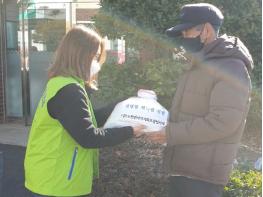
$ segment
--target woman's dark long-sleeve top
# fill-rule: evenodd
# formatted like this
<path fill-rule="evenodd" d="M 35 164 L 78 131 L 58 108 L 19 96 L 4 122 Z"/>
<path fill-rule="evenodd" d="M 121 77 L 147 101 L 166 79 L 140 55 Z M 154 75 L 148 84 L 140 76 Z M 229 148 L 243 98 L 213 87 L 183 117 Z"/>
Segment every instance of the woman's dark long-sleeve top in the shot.
<path fill-rule="evenodd" d="M 107 129 L 99 128 L 94 128 L 94 125 L 92 124 L 91 117 L 89 117 L 88 108 L 88 104 L 87 104 L 84 91 L 78 85 L 74 84 L 69 84 L 61 89 L 55 96 L 48 101 L 47 105 L 48 111 L 51 117 L 58 120 L 70 135 L 82 146 L 86 148 L 98 148 L 115 145 L 120 143 L 132 137 L 133 135 L 133 131 L 132 127 L 111 128 Z M 110 105 L 108 106 L 94 111 L 95 116 L 99 127 L 103 126 L 108 117 L 111 113 L 115 105 Z"/>

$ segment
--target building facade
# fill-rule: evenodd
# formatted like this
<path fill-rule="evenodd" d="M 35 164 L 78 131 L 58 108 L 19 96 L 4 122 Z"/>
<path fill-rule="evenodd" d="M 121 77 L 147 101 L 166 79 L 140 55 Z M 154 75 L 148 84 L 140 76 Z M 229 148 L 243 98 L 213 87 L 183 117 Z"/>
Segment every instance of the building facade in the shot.
<path fill-rule="evenodd" d="M 30 125 L 38 102 L 45 86 L 47 79 L 47 69 L 52 62 L 53 55 L 58 44 L 63 35 L 75 24 L 81 24 L 89 26 L 94 26 L 92 18 L 98 11 L 100 7 L 99 0 L 8 0 L 2 0 L 0 3 L 0 28 L 1 32 L 0 37 L 0 123 L 11 121 L 21 121 L 28 125 Z"/>

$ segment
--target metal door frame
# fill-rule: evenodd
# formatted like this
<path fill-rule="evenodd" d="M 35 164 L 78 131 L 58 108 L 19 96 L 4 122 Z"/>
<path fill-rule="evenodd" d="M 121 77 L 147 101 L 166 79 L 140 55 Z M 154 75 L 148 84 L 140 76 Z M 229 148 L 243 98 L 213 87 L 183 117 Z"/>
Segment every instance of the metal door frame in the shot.
<path fill-rule="evenodd" d="M 1 103 L 3 107 L 3 122 L 7 121 L 6 120 L 6 104 L 5 100 L 6 100 L 5 88 L 5 84 L 6 62 L 6 25 L 5 20 L 6 22 L 5 11 L 5 2 L 4 0 L 0 0 L 0 33 L 1 31 L 0 38 L 0 63 L 2 67 L 2 74 L 1 79 L 2 77 L 1 83 L 3 87 L 2 92 L 3 102 Z"/>
<path fill-rule="evenodd" d="M 28 36 L 28 32 L 25 30 L 28 30 L 28 20 L 25 20 L 25 17 L 24 12 L 27 8 L 28 4 L 28 0 L 27 2 L 21 0 L 21 4 L 19 6 L 19 16 L 21 16 L 21 19 L 19 19 L 19 23 L 21 32 L 22 34 L 21 39 L 22 42 L 20 46 L 20 60 L 21 64 L 20 66 L 21 70 L 22 88 L 22 100 L 23 118 L 26 126 L 31 124 L 30 115 L 30 81 L 29 74 L 28 55 L 28 42 L 25 42 L 25 37 Z"/>

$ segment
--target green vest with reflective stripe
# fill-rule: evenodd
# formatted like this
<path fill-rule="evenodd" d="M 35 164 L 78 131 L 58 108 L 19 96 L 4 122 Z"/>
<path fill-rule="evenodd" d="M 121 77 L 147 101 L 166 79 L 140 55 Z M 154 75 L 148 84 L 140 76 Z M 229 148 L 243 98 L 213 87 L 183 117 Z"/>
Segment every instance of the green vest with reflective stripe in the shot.
<path fill-rule="evenodd" d="M 93 178 L 98 176 L 98 149 L 89 149 L 81 147 L 68 133 L 63 127 L 58 120 L 52 118 L 49 114 L 47 108 L 47 103 L 51 98 L 55 96 L 58 91 L 66 85 L 74 83 L 80 86 L 85 92 L 84 83 L 82 80 L 69 77 L 56 77 L 49 80 L 37 108 L 30 132 L 26 153 L 24 166 L 25 168 L 25 187 L 35 193 L 51 196 L 74 196 L 85 195 L 91 193 L 92 187 L 92 182 Z M 87 116 L 89 115 L 92 119 L 93 124 L 97 127 L 96 121 L 90 101 L 86 93 L 86 98 L 89 110 Z"/>

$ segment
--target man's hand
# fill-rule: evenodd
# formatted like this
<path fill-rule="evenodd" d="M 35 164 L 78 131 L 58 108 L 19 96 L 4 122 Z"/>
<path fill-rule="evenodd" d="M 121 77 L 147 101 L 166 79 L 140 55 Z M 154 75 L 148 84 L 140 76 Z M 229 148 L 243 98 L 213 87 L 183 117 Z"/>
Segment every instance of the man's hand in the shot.
<path fill-rule="evenodd" d="M 156 132 L 145 132 L 145 138 L 148 140 L 153 142 L 154 143 L 162 144 L 166 143 L 166 134 L 164 129 Z"/>
<path fill-rule="evenodd" d="M 147 128 L 143 125 L 137 125 L 139 126 L 134 126 L 133 129 L 134 136 L 137 138 L 143 136 L 145 134 L 144 129 Z"/>

